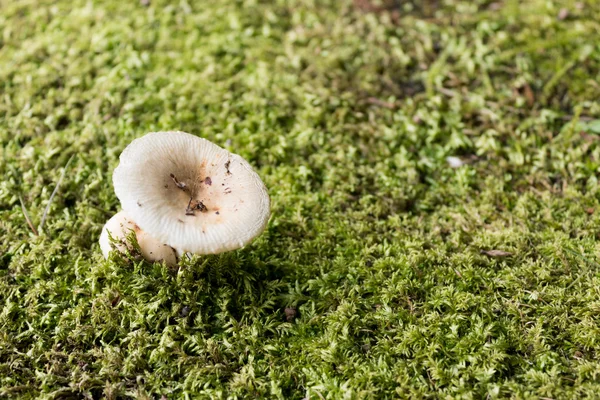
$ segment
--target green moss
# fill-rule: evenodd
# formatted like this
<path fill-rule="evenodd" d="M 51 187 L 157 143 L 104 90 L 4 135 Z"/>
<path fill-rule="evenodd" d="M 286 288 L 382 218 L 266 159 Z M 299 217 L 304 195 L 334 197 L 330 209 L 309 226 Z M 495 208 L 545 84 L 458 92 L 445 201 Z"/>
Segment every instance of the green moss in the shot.
<path fill-rule="evenodd" d="M 494 2 L 462 0 L 407 2 L 375 14 L 346 1 L 149 1 L 20 1 L 0 3 L 0 236 L 0 396 L 11 398 L 149 398 L 208 397 L 351 398 L 434 397 L 457 398 L 579 398 L 600 392 L 600 284 L 598 231 L 600 206 L 597 174 L 600 166 L 600 7 L 596 1 L 543 0 Z M 110 180 L 120 152 L 133 139 L 149 131 L 179 129 L 203 136 L 242 155 L 256 167 L 272 194 L 273 214 L 267 231 L 248 248 L 217 256 L 195 257 L 174 270 L 115 255 L 105 262 L 97 243 L 102 225 L 120 207 Z M 21 208 L 20 195 L 36 228 L 64 169 L 65 173 L 39 236 L 32 234 Z M 445 158 L 460 157 L 466 164 L 452 169 Z M 511 255 L 492 258 L 487 250 L 501 250 Z"/>

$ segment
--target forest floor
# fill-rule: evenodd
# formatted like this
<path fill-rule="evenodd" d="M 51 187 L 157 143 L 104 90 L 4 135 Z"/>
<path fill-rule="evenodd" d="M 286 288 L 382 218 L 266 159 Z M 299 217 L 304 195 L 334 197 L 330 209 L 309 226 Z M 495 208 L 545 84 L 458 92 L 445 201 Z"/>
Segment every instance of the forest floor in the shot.
<path fill-rule="evenodd" d="M 0 397 L 11 398 L 306 398 L 578 398 L 600 394 L 600 190 L 600 2 L 556 0 L 470 0 L 371 2 L 365 0 L 69 1 L 0 0 L 0 339 Z M 135 138 L 159 130 L 183 130 L 210 140 L 247 159 L 268 186 L 273 212 L 267 230 L 247 248 L 219 255 L 193 257 L 174 268 L 115 254 L 104 261 L 97 242 L 103 225 L 120 207 L 111 179 L 121 151 Z"/>

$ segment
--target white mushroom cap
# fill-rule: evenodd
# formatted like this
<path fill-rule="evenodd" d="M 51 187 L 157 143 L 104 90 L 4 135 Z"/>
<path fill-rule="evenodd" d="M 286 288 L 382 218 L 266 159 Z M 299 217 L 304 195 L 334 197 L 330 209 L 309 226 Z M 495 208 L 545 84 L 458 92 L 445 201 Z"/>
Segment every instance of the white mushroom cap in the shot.
<path fill-rule="evenodd" d="M 177 249 L 178 253 L 214 254 L 239 248 L 249 243 L 265 229 L 270 215 L 270 200 L 265 186 L 258 175 L 242 157 L 231 153 L 209 141 L 184 132 L 153 132 L 133 141 L 121 154 L 120 163 L 113 173 L 114 188 L 123 208 L 142 229 L 162 241 Z"/>
<path fill-rule="evenodd" d="M 109 231 L 114 241 L 114 245 L 115 249 L 121 252 L 125 252 L 127 248 L 131 247 L 126 240 L 131 231 L 135 232 L 137 241 L 144 259 L 152 262 L 164 260 L 168 265 L 177 265 L 177 258 L 175 250 L 168 245 L 154 238 L 146 232 L 141 230 L 128 216 L 123 210 L 113 216 L 105 225 L 102 230 L 99 241 L 102 252 L 105 258 L 108 258 L 110 251 L 114 249 L 109 237 Z"/>

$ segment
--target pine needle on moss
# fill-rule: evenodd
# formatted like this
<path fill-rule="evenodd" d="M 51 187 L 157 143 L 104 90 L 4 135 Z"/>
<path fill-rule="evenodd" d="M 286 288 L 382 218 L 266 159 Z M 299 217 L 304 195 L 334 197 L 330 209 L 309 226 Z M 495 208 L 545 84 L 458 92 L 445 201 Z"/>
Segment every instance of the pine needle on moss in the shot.
<path fill-rule="evenodd" d="M 69 158 L 66 164 L 52 193 L 44 210 L 43 215 L 41 221 L 39 225 L 39 231 L 42 231 L 45 222 L 51 205 L 54 198 L 57 192 L 71 162 L 74 157 L 74 155 Z"/>
<path fill-rule="evenodd" d="M 19 199 L 23 215 L 28 225 L 34 234 L 34 235 L 38 236 L 39 234 L 32 222 L 21 195 L 19 195 Z"/>

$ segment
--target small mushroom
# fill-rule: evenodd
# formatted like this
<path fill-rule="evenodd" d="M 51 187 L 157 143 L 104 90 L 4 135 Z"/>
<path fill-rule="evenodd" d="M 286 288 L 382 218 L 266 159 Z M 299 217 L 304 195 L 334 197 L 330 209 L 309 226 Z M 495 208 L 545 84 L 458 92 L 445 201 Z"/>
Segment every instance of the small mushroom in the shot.
<path fill-rule="evenodd" d="M 135 232 L 137 242 L 141 251 L 142 256 L 147 260 L 152 262 L 157 261 L 165 261 L 167 265 L 176 265 L 177 259 L 175 250 L 170 246 L 158 240 L 139 228 L 128 216 L 123 210 L 113 216 L 103 227 L 100 237 L 100 247 L 105 258 L 107 258 L 111 250 L 113 250 L 113 245 L 110 240 L 109 235 L 114 239 L 114 248 L 120 252 L 125 252 L 127 248 L 131 249 L 131 245 L 127 243 L 126 239 L 131 231 Z"/>
<path fill-rule="evenodd" d="M 243 247 L 260 234 L 266 227 L 270 214 L 270 202 L 266 187 L 247 161 L 238 155 L 233 154 L 209 141 L 187 133 L 174 132 L 153 132 L 133 141 L 121 154 L 120 162 L 113 175 L 115 191 L 123 208 L 139 227 L 161 241 L 177 249 L 178 253 L 215 254 Z"/>

